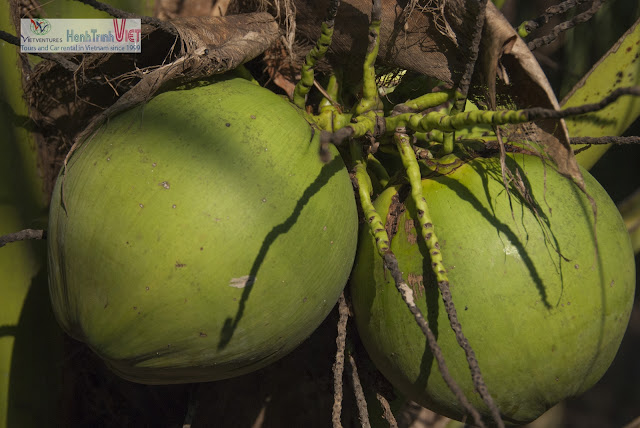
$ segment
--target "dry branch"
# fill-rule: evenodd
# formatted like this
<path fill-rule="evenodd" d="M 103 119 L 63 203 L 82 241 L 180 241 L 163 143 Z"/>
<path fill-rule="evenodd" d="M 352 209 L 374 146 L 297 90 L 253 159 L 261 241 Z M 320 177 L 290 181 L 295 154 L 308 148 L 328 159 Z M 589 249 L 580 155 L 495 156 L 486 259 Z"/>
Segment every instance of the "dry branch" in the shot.
<path fill-rule="evenodd" d="M 41 240 L 46 239 L 46 230 L 25 229 L 19 232 L 11 233 L 6 235 L 0 236 L 0 248 L 4 246 L 9 243 L 27 240 Z"/>
<path fill-rule="evenodd" d="M 359 377 L 355 360 L 353 355 L 349 355 L 349 359 L 351 372 L 351 378 L 353 386 L 357 404 L 359 414 L 359 418 L 362 428 L 372 428 L 369 420 L 368 413 L 367 404 L 362 386 Z"/>
<path fill-rule="evenodd" d="M 343 292 L 339 299 L 338 305 L 339 311 L 339 319 L 337 327 L 338 333 L 336 340 L 337 350 L 333 367 L 334 387 L 334 402 L 332 412 L 332 420 L 333 428 L 342 428 L 341 416 L 343 392 L 342 388 L 343 384 L 344 361 L 345 349 L 346 345 L 347 325 L 349 311 Z"/>
<path fill-rule="evenodd" d="M 440 372 L 445 382 L 450 389 L 467 412 L 471 415 L 476 426 L 481 427 L 485 426 L 479 413 L 468 400 L 451 375 L 446 364 L 444 357 L 435 337 L 423 315 L 413 299 L 413 292 L 403 279 L 395 255 L 390 251 L 385 254 L 384 261 L 385 267 L 389 270 L 397 288 L 403 300 L 409 309 L 426 338 L 429 347 L 437 363 Z"/>
<path fill-rule="evenodd" d="M 603 5 L 603 1 L 599 0 L 594 0 L 590 9 L 577 15 L 571 19 L 555 26 L 549 34 L 535 39 L 528 43 L 527 45 L 532 51 L 539 47 L 550 44 L 557 39 L 560 34 L 582 23 L 589 21 L 601 7 Z"/>
<path fill-rule="evenodd" d="M 388 423 L 390 428 L 398 428 L 398 424 L 391 410 L 389 403 L 385 397 L 381 393 L 376 393 L 376 397 L 380 403 L 383 410 L 383 417 Z"/>

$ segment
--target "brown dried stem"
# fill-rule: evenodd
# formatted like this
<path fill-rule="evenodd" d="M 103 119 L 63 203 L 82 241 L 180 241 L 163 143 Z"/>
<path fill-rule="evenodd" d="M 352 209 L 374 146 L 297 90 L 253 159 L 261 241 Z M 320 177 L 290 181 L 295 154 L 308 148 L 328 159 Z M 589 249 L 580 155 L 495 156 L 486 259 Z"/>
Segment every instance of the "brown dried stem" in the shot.
<path fill-rule="evenodd" d="M 4 246 L 9 243 L 27 240 L 41 240 L 46 239 L 46 230 L 25 229 L 19 232 L 11 233 L 6 235 L 0 236 L 0 248 Z"/>
<path fill-rule="evenodd" d="M 339 299 L 338 305 L 339 315 L 339 319 L 337 327 L 338 333 L 336 340 L 337 349 L 335 361 L 333 366 L 334 384 L 334 403 L 332 411 L 332 420 L 333 428 L 342 428 L 341 420 L 341 416 L 343 392 L 343 387 L 344 357 L 346 344 L 347 324 L 349 312 L 344 293 L 342 293 Z"/>
<path fill-rule="evenodd" d="M 371 200 L 372 188 L 366 170 L 366 164 L 363 157 L 361 148 L 352 140 L 350 146 L 350 151 L 354 165 L 354 178 L 364 216 L 368 220 L 370 229 L 375 239 L 378 253 L 382 258 L 384 266 L 390 273 L 401 296 L 427 340 L 428 345 L 436 361 L 443 379 L 468 414 L 472 415 L 475 424 L 479 427 L 485 427 L 478 411 L 473 407 L 449 372 L 444 357 L 435 337 L 421 311 L 415 303 L 412 290 L 403 279 L 396 257 L 390 249 L 390 240 L 380 216 L 375 209 Z"/>
<path fill-rule="evenodd" d="M 464 111 L 464 107 L 466 103 L 467 95 L 475 67 L 478 57 L 481 39 L 485 20 L 487 0 L 479 0 L 479 9 L 475 21 L 475 25 L 473 31 L 473 38 L 467 54 L 468 60 L 465 66 L 465 69 L 458 85 L 458 91 L 463 95 L 455 101 L 455 111 L 460 112 Z"/>
<path fill-rule="evenodd" d="M 217 0 L 212 8 L 211 15 L 212 16 L 225 16 L 227 12 L 230 2 L 230 0 Z"/>
<path fill-rule="evenodd" d="M 450 374 L 441 350 L 433 333 L 430 329 L 423 315 L 413 299 L 413 293 L 411 289 L 402 278 L 402 274 L 399 268 L 397 260 L 394 254 L 389 251 L 384 255 L 384 262 L 385 266 L 390 272 L 393 278 L 397 288 L 403 299 L 426 338 L 431 351 L 438 365 L 439 370 L 445 382 L 461 404 L 472 417 L 475 425 L 479 427 L 485 427 L 485 426 L 478 411 L 474 408 Z"/>
<path fill-rule="evenodd" d="M 559 14 L 562 14 L 575 7 L 590 0 L 567 0 L 547 8 L 543 14 L 536 18 L 525 22 L 521 25 L 527 32 L 531 32 L 548 23 L 551 18 Z"/>
<path fill-rule="evenodd" d="M 427 247 L 432 269 L 449 319 L 450 325 L 455 334 L 456 339 L 459 345 L 464 351 L 471 374 L 474 386 L 489 409 L 498 427 L 504 426 L 499 410 L 489 392 L 482 375 L 475 353 L 464 334 L 458 318 L 456 309 L 451 295 L 449 282 L 438 238 L 435 231 L 433 221 L 429 212 L 429 207 L 423 195 L 421 171 L 411 144 L 411 139 L 404 128 L 396 128 L 394 138 L 411 187 L 411 198 L 415 205 L 420 227 L 419 228 L 423 240 Z"/>
<path fill-rule="evenodd" d="M 357 405 L 359 414 L 359 418 L 362 428 L 371 428 L 370 421 L 369 421 L 367 404 L 364 393 L 358 374 L 356 363 L 354 358 L 350 353 L 349 358 L 351 373 L 351 378 L 356 398 Z"/>
<path fill-rule="evenodd" d="M 538 107 L 521 110 L 522 113 L 526 115 L 527 120 L 552 119 L 560 119 L 572 116 L 576 116 L 594 112 L 600 110 L 616 101 L 620 97 L 625 95 L 640 96 L 640 86 L 633 86 L 629 87 L 625 87 L 617 88 L 607 96 L 597 103 L 590 104 L 558 110 L 539 108 Z"/>
<path fill-rule="evenodd" d="M 585 145 L 573 151 L 575 155 L 589 149 L 593 145 L 618 144 L 616 145 L 633 144 L 640 144 L 640 137 L 636 136 L 623 137 L 613 136 L 606 136 L 602 137 L 574 137 L 570 139 L 570 144 L 579 145 Z"/>
<path fill-rule="evenodd" d="M 614 136 L 605 136 L 601 137 L 572 137 L 570 140 L 570 144 L 600 145 L 607 144 L 616 144 L 620 145 L 629 144 L 640 144 L 640 136 L 630 136 L 626 137 Z"/>
<path fill-rule="evenodd" d="M 77 72 L 78 65 L 58 54 L 36 53 L 30 53 L 29 54 L 48 60 L 55 62 L 65 69 L 73 73 Z M 20 43 L 19 38 L 11 34 L 4 31 L 0 30 L 0 40 L 3 40 L 11 44 L 19 47 Z"/>
<path fill-rule="evenodd" d="M 574 27 L 579 24 L 584 23 L 591 19 L 594 14 L 599 10 L 603 3 L 601 0 L 594 0 L 590 9 L 577 15 L 571 19 L 555 26 L 549 34 L 535 39 L 528 43 L 527 45 L 532 51 L 539 47 L 549 44 L 556 40 L 559 35 L 565 31 Z"/>
<path fill-rule="evenodd" d="M 189 394 L 187 409 L 185 416 L 182 428 L 191 428 L 195 417 L 196 410 L 198 403 L 197 394 L 196 392 L 198 388 L 197 384 L 193 384 L 190 389 Z"/>
<path fill-rule="evenodd" d="M 376 393 L 376 397 L 378 400 L 383 410 L 383 417 L 388 423 L 390 428 L 398 428 L 398 424 L 392 412 L 389 404 L 386 398 L 380 393 Z"/>

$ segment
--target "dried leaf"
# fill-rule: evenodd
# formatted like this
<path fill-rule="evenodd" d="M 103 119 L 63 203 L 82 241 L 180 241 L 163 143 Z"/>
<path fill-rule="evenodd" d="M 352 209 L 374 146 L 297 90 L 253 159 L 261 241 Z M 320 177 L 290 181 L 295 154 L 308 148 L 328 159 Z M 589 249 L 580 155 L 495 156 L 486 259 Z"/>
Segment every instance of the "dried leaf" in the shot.
<path fill-rule="evenodd" d="M 538 107 L 559 109 L 559 104 L 545 75 L 534 56 L 503 15 L 489 1 L 487 8 L 485 31 L 481 46 L 479 73 L 475 77 L 476 88 L 489 98 L 489 107 L 497 105 L 496 97 L 508 99 L 512 108 Z M 537 141 L 543 145 L 547 154 L 556 164 L 560 173 L 572 179 L 584 190 L 584 181 L 572 150 L 564 121 L 560 120 L 541 120 L 534 123 L 538 126 Z"/>

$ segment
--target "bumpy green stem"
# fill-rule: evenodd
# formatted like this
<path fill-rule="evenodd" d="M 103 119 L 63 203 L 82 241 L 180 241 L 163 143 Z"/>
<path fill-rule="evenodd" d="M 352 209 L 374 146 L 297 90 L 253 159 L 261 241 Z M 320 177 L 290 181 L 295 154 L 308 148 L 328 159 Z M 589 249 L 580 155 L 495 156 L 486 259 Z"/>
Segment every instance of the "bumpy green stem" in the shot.
<path fill-rule="evenodd" d="M 428 132 L 434 129 L 446 132 L 450 132 L 471 126 L 481 124 L 497 125 L 522 123 L 531 120 L 524 110 L 512 110 L 486 111 L 476 110 L 473 111 L 451 115 L 447 113 L 434 112 L 430 112 L 425 115 L 407 113 L 392 117 L 386 118 L 386 129 L 392 129 L 403 127 L 407 127 L 413 130 L 423 132 Z"/>
<path fill-rule="evenodd" d="M 373 4 L 371 20 L 369 28 L 369 43 L 367 52 L 363 66 L 363 97 L 354 108 L 354 115 L 362 115 L 368 111 L 380 109 L 382 105 L 380 100 L 376 83 L 375 63 L 379 49 L 379 40 L 381 20 L 381 0 L 374 0 Z"/>
<path fill-rule="evenodd" d="M 389 174 L 386 169 L 379 160 L 375 158 L 372 154 L 369 154 L 367 158 L 368 167 L 370 171 L 374 174 L 380 184 L 383 188 L 386 187 L 390 180 Z"/>
<path fill-rule="evenodd" d="M 324 97 L 319 104 L 319 114 L 313 118 L 320 129 L 326 131 L 334 132 L 339 129 L 343 128 L 351 123 L 352 114 L 348 113 L 342 113 L 341 107 L 337 103 L 340 97 L 339 92 L 339 85 L 337 75 L 331 75 L 328 83 L 325 92 L 328 97 Z"/>
<path fill-rule="evenodd" d="M 351 125 L 337 131 L 323 135 L 323 142 L 339 145 L 347 138 L 361 136 L 369 132 L 375 137 L 383 135 L 391 135 L 396 128 L 408 128 L 417 132 L 428 133 L 434 130 L 442 132 L 452 132 L 456 130 L 484 124 L 492 125 L 516 124 L 543 119 L 559 119 L 586 114 L 597 111 L 616 101 L 619 97 L 627 95 L 640 96 L 640 86 L 618 88 L 597 103 L 558 110 L 539 108 L 532 108 L 520 110 L 482 111 L 479 110 L 451 115 L 446 113 L 432 112 L 426 114 L 402 112 L 390 117 L 381 117 L 362 115 L 357 118 L 359 122 L 357 126 Z"/>
<path fill-rule="evenodd" d="M 385 268 L 389 270 L 399 293 L 412 314 L 416 322 L 421 329 L 427 340 L 428 345 L 438 365 L 439 370 L 445 382 L 462 405 L 473 418 L 475 425 L 479 427 L 485 427 L 478 412 L 471 404 L 450 374 L 443 355 L 436 338 L 413 298 L 412 290 L 403 278 L 396 257 L 390 249 L 390 241 L 382 220 L 380 216 L 375 209 L 371 200 L 372 186 L 370 179 L 366 171 L 366 164 L 363 158 L 361 147 L 354 141 L 350 139 L 350 148 L 351 156 L 355 164 L 354 173 L 361 206 L 375 240 L 377 249 L 384 262 Z"/>
<path fill-rule="evenodd" d="M 307 55 L 301 71 L 301 79 L 296 85 L 293 96 L 293 103 L 303 110 L 305 106 L 306 96 L 313 85 L 314 79 L 314 68 L 319 60 L 323 58 L 331 44 L 334 28 L 333 23 L 323 22 L 321 26 L 321 34 L 315 46 Z"/>
<path fill-rule="evenodd" d="M 432 269 L 435 275 L 450 322 L 451 327 L 454 332 L 459 345 L 464 350 L 471 373 L 474 386 L 491 412 L 498 427 L 504 427 L 499 410 L 485 384 L 474 352 L 463 333 L 452 298 L 449 287 L 449 282 L 440 247 L 426 201 L 423 195 L 422 180 L 419 165 L 416 159 L 415 154 L 411 146 L 410 137 L 406 134 L 404 129 L 398 128 L 394 134 L 394 140 L 402 159 L 411 188 L 411 196 L 416 208 L 420 231 L 428 249 Z"/>
<path fill-rule="evenodd" d="M 354 140 L 350 140 L 350 150 L 351 156 L 355 164 L 354 170 L 357 183 L 359 197 L 364 216 L 368 223 L 375 240 L 378 252 L 382 256 L 390 250 L 390 242 L 383 222 L 380 216 L 375 209 L 371 200 L 372 184 L 369 175 L 367 174 L 366 161 L 363 159 L 361 146 Z"/>
<path fill-rule="evenodd" d="M 409 136 L 401 131 L 397 131 L 394 135 L 394 140 L 396 144 L 406 171 L 407 176 L 411 186 L 411 196 L 416 206 L 418 216 L 420 225 L 420 231 L 428 247 L 432 267 L 438 282 L 448 281 L 440 250 L 440 248 L 429 213 L 427 204 L 422 192 L 422 182 L 419 165 L 416 159 L 415 154 L 412 148 Z"/>
<path fill-rule="evenodd" d="M 452 91 L 430 93 L 404 103 L 405 108 L 410 107 L 413 112 L 418 112 L 433 108 L 455 99 L 462 95 Z M 455 132 L 443 132 L 434 129 L 434 131 L 440 132 L 439 142 L 443 143 L 443 145 L 439 155 L 443 156 L 452 153 L 454 149 Z M 394 108 L 395 112 L 402 113 L 402 109 Z"/>
<path fill-rule="evenodd" d="M 446 132 L 444 133 L 443 134 L 443 146 L 440 154 L 443 155 L 451 154 L 452 153 L 454 149 L 454 145 L 455 133 L 453 132 Z"/>
<path fill-rule="evenodd" d="M 328 97 L 324 97 L 319 104 L 319 110 L 320 112 L 324 111 L 328 109 L 337 109 L 339 101 L 339 89 L 340 89 L 337 77 L 335 74 L 331 74 L 328 81 L 325 91 Z"/>
<path fill-rule="evenodd" d="M 377 135 L 374 131 L 378 122 L 379 117 L 375 111 L 368 111 L 363 115 L 353 118 L 350 124 L 342 127 L 338 127 L 335 122 L 332 129 L 338 129 L 333 132 L 329 131 L 324 127 L 325 121 L 319 122 L 319 127 L 324 130 L 321 133 L 320 157 L 324 161 L 328 161 L 328 146 L 330 143 L 337 146 L 342 144 L 345 140 L 362 137 L 368 132 Z M 339 118 L 342 123 L 346 115 L 341 115 Z"/>
<path fill-rule="evenodd" d="M 405 102 L 396 106 L 393 110 L 402 113 L 406 109 L 413 112 L 418 112 L 441 105 L 452 99 L 455 94 L 450 91 L 442 91 L 440 92 L 436 92 L 425 94 L 417 98 Z"/>

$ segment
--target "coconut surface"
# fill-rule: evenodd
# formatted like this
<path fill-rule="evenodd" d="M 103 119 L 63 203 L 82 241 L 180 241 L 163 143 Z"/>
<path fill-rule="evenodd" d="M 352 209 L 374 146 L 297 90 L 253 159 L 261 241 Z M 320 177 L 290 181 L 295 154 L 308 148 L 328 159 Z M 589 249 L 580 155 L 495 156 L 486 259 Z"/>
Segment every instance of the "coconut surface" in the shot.
<path fill-rule="evenodd" d="M 203 83 L 165 93 L 109 121 L 73 155 L 56 184 L 51 204 L 49 230 L 49 280 L 54 310 L 61 325 L 72 336 L 88 344 L 119 375 L 133 381 L 152 384 L 209 381 L 236 376 L 263 367 L 288 353 L 314 331 L 337 301 L 352 267 L 357 239 L 357 211 L 348 172 L 338 154 L 326 165 L 318 158 L 319 139 L 298 109 L 269 91 L 242 79 L 231 78 L 211 84 Z"/>
<path fill-rule="evenodd" d="M 628 235 L 617 209 L 604 190 L 586 171 L 582 171 L 588 191 L 597 204 L 597 225 L 588 199 L 574 184 L 536 157 L 519 154 L 507 159 L 509 168 L 519 171 L 538 216 L 512 188 L 510 200 L 503 184 L 499 160 L 478 158 L 458 165 L 445 175 L 433 175 L 423 180 L 422 184 L 451 284 L 451 291 L 463 331 L 474 350 L 487 386 L 507 423 L 518 424 L 533 420 L 559 401 L 582 393 L 598 381 L 612 362 L 627 326 L 633 301 L 635 282 L 634 258 Z M 377 368 L 407 397 L 433 410 L 456 419 L 463 419 L 466 414 L 444 382 L 423 335 L 396 289 L 391 276 L 384 268 L 370 233 L 366 229 L 361 232 L 358 253 L 351 281 L 351 288 L 356 322 L 363 342 Z M 464 351 L 458 346 L 432 272 L 426 248 L 414 225 L 417 215 L 408 195 L 408 184 L 385 190 L 375 202 L 376 208 L 387 221 L 387 231 L 392 234 L 391 249 L 398 259 L 404 278 L 413 289 L 416 301 L 436 336 L 452 375 L 474 406 L 490 420 L 490 414 L 473 386 Z"/>

